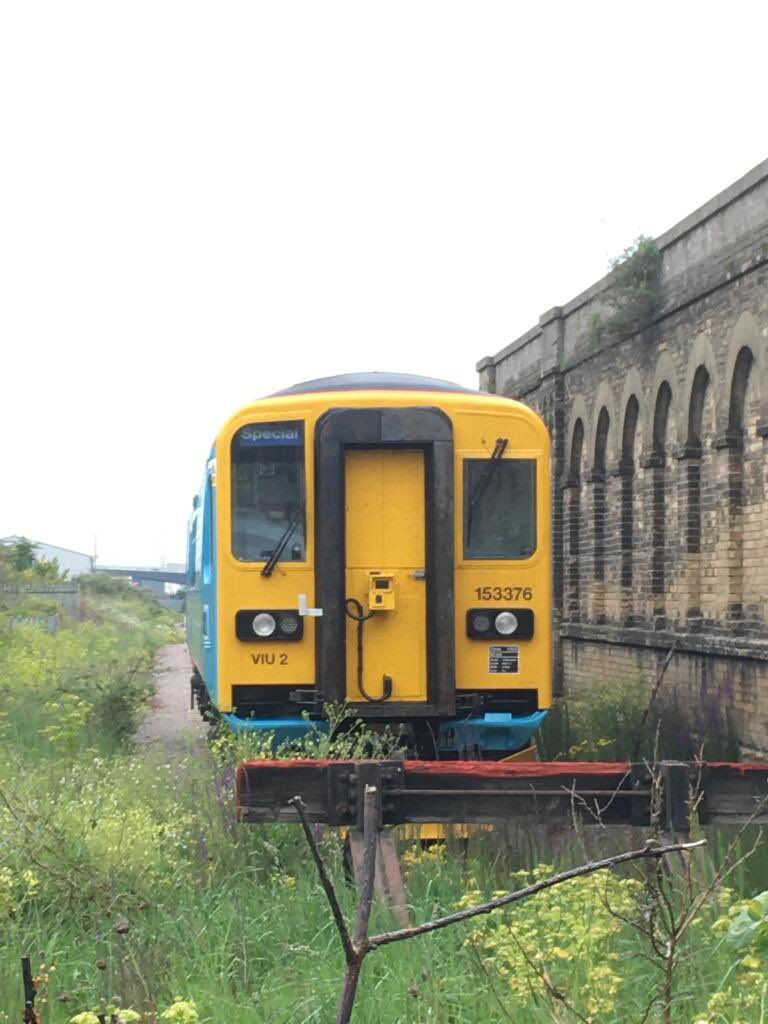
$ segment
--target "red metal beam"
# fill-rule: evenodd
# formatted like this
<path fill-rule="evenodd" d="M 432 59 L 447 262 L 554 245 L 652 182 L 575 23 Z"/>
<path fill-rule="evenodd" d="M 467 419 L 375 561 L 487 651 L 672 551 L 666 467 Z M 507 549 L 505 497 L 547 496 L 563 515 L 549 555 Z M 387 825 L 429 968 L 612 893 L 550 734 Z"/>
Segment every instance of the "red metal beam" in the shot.
<path fill-rule="evenodd" d="M 660 816 L 665 826 L 683 831 L 688 827 L 691 791 L 696 793 L 700 821 L 709 822 L 768 821 L 768 765 L 724 762 L 698 763 L 662 762 L 654 766 L 616 762 L 358 761 L 297 760 L 241 763 L 236 777 L 238 819 L 248 822 L 287 821 L 296 820 L 287 800 L 300 794 L 312 820 L 340 825 L 358 824 L 362 786 L 373 783 L 381 786 L 381 823 L 533 821 L 568 823 L 576 817 L 608 824 L 649 825 L 653 815 Z M 661 792 L 661 801 L 652 799 L 654 792 Z"/>

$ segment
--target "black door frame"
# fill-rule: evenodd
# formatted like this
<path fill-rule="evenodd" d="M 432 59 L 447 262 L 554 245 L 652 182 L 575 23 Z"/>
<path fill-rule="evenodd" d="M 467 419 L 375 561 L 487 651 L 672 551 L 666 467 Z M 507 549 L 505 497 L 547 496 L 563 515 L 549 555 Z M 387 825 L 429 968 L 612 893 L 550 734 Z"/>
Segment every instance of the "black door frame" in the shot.
<path fill-rule="evenodd" d="M 345 450 L 413 448 L 424 451 L 425 468 L 427 675 L 427 701 L 418 703 L 391 701 L 380 703 L 355 702 L 355 709 L 364 719 L 399 719 L 452 716 L 455 711 L 454 571 L 454 454 L 452 423 L 446 414 L 436 407 L 331 408 L 318 420 L 315 430 L 315 602 L 324 612 L 316 621 L 316 691 L 321 701 L 346 701 L 346 655 Z"/>

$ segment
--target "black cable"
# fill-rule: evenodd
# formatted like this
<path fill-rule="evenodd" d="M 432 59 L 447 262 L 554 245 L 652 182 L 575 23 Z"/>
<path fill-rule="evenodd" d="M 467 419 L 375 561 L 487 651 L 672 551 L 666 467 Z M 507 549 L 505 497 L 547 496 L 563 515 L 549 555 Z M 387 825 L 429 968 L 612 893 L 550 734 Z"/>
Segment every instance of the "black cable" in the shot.
<path fill-rule="evenodd" d="M 362 697 L 370 703 L 382 703 L 390 699 L 392 692 L 392 678 L 387 675 L 383 675 L 383 694 L 379 697 L 372 697 L 365 690 L 363 680 L 363 631 L 364 623 L 376 614 L 375 609 L 365 613 L 362 605 L 356 598 L 348 598 L 345 602 L 345 615 L 357 623 L 357 688 Z M 355 611 L 349 610 L 351 605 Z"/>

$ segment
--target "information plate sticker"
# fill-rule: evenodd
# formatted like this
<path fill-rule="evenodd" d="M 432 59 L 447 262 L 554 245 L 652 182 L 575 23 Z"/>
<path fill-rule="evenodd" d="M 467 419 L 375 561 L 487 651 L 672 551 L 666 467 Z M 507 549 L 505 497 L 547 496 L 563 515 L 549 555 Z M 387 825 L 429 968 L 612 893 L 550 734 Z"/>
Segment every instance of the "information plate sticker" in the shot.
<path fill-rule="evenodd" d="M 489 646 L 489 673 L 496 674 L 515 674 L 519 672 L 519 646 Z"/>

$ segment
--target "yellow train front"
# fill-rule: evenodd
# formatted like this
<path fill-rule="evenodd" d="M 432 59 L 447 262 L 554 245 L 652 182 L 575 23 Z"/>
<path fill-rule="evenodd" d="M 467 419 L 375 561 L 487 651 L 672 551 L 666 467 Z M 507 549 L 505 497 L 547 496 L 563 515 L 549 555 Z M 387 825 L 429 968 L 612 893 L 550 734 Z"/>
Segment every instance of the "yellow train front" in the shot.
<path fill-rule="evenodd" d="M 188 540 L 187 637 L 195 668 L 193 683 L 202 712 L 222 715 L 232 727 L 265 730 L 278 741 L 302 738 L 310 728 L 325 728 L 324 710 L 329 703 L 347 702 L 364 721 L 394 726 L 418 757 L 501 758 L 526 746 L 543 718 L 551 698 L 550 439 L 541 418 L 520 403 L 437 380 L 400 374 L 346 374 L 300 384 L 246 406 L 229 419 L 216 438 L 190 521 Z"/>

